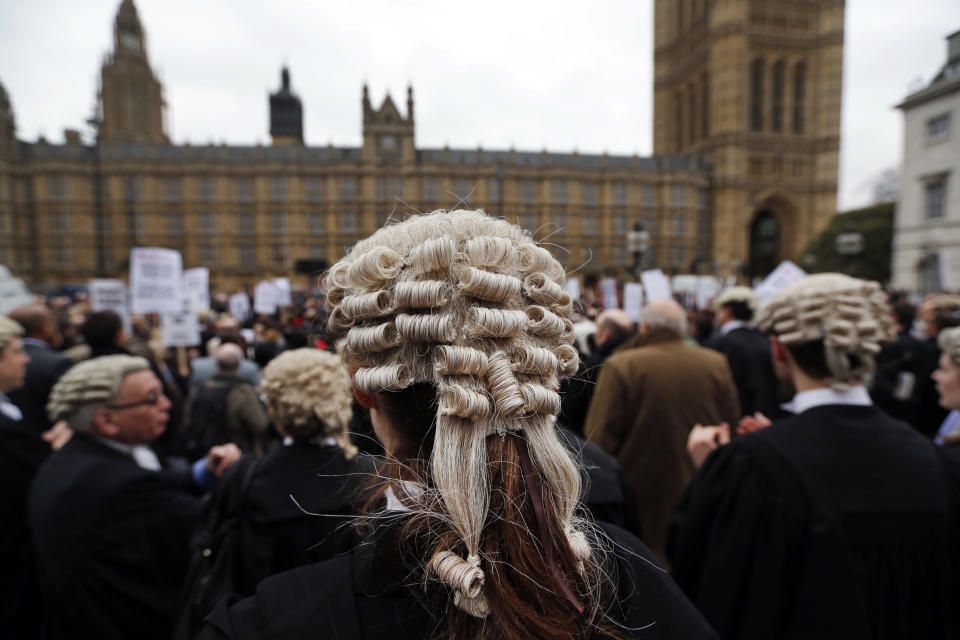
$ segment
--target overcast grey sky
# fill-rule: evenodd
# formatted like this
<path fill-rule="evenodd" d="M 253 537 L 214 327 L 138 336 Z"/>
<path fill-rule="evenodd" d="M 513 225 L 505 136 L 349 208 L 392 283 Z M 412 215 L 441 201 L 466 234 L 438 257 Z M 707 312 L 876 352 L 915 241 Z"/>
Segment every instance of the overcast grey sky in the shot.
<path fill-rule="evenodd" d="M 278 88 L 281 63 L 289 63 L 293 86 L 303 99 L 306 143 L 359 146 L 361 133 L 360 88 L 365 80 L 377 104 L 389 89 L 402 108 L 406 84 L 414 84 L 418 145 L 539 150 L 650 154 L 652 145 L 652 0 L 593 2 L 498 0 L 470 4 L 445 0 L 369 0 L 354 3 L 305 0 L 135 0 L 147 33 L 148 54 L 164 85 L 169 126 L 174 142 L 268 143 L 267 93 Z M 841 210 L 863 205 L 871 199 L 871 180 L 884 169 L 900 164 L 901 115 L 893 109 L 914 81 L 929 81 L 946 57 L 945 35 L 960 28 L 960 3 L 956 0 L 847 0 L 840 190 Z M 100 63 L 112 44 L 112 23 L 120 0 L 6 0 L 0 3 L 0 79 L 11 96 L 21 139 L 34 140 L 41 132 L 52 141 L 61 141 L 63 127 L 79 128 L 92 112 Z"/>

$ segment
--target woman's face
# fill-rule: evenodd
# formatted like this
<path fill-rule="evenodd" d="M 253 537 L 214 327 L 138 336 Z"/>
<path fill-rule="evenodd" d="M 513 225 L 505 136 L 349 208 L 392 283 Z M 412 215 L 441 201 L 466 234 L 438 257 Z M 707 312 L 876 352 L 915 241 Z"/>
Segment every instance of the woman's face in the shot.
<path fill-rule="evenodd" d="M 940 395 L 940 405 L 945 408 L 950 409 L 960 409 L 960 368 L 947 354 L 943 354 L 940 359 L 939 363 L 939 367 L 932 375 L 933 380 L 935 381 L 937 390 Z"/>

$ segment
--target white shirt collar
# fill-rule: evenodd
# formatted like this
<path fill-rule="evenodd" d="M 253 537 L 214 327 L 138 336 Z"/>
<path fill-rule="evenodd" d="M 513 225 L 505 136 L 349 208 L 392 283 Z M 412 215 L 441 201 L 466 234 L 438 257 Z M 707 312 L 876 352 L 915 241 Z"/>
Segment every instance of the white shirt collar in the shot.
<path fill-rule="evenodd" d="M 337 446 L 337 443 L 335 439 L 329 436 L 321 436 L 310 439 L 307 443 L 311 444 L 333 446 Z M 295 440 L 289 436 L 285 436 L 282 442 L 283 446 L 290 446 L 294 444 Z"/>
<path fill-rule="evenodd" d="M 392 511 L 407 512 L 412 510 L 398 499 L 391 484 L 386 490 L 385 495 L 387 500 L 386 511 Z M 404 488 L 407 495 L 412 498 L 419 499 L 422 495 L 424 491 L 423 487 L 416 483 L 409 481 L 400 481 Z"/>
<path fill-rule="evenodd" d="M 818 388 L 797 393 L 791 401 L 782 405 L 783 409 L 795 414 L 800 414 L 814 407 L 826 405 L 840 405 L 871 406 L 872 402 L 868 392 L 862 385 L 855 385 L 842 392 L 829 388 Z"/>
<path fill-rule="evenodd" d="M 739 320 L 731 320 L 721 325 L 719 331 L 720 335 L 725 335 L 734 330 L 749 326 L 746 322 Z"/>
<path fill-rule="evenodd" d="M 0 392 L 0 413 L 2 413 L 12 420 L 15 421 L 21 421 L 23 417 L 21 410 L 17 406 L 10 402 L 8 397 L 4 393 Z"/>
<path fill-rule="evenodd" d="M 158 471 L 162 469 L 159 459 L 154 451 L 149 447 L 143 444 L 134 445 L 125 443 L 118 442 L 97 436 L 95 436 L 97 440 L 103 444 L 132 458 L 138 466 L 144 469 L 154 471 Z"/>

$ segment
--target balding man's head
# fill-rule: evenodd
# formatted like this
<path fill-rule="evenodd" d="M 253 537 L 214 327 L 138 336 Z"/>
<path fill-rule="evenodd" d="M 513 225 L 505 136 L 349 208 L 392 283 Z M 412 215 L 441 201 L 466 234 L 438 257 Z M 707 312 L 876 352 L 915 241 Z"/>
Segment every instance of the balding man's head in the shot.
<path fill-rule="evenodd" d="M 43 304 L 33 304 L 13 310 L 8 316 L 23 327 L 25 337 L 47 341 L 57 332 L 52 311 Z"/>
<path fill-rule="evenodd" d="M 609 341 L 617 341 L 622 340 L 630 336 L 634 330 L 633 323 L 624 311 L 620 309 L 608 309 L 599 314 L 596 321 L 597 327 L 597 344 L 603 344 Z"/>
<path fill-rule="evenodd" d="M 671 299 L 664 299 L 651 302 L 641 311 L 640 321 L 641 333 L 645 333 L 654 328 L 661 328 L 669 330 L 681 336 L 687 335 L 687 321 L 685 311 L 678 303 Z"/>
<path fill-rule="evenodd" d="M 221 371 L 236 371 L 239 367 L 243 359 L 243 353 L 238 345 L 231 343 L 224 343 L 216 350 L 216 360 L 218 367 Z"/>

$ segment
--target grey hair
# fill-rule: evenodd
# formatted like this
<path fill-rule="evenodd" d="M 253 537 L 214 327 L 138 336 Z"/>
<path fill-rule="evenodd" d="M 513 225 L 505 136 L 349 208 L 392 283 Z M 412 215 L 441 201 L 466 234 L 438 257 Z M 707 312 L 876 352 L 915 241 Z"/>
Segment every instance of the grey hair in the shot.
<path fill-rule="evenodd" d="M 54 422 L 66 418 L 72 427 L 77 420 L 72 418 L 85 406 L 105 403 L 114 398 L 119 391 L 126 376 L 135 372 L 149 369 L 149 363 L 145 358 L 127 355 L 112 355 L 95 358 L 79 363 L 68 370 L 52 388 L 47 406 L 48 417 Z M 86 414 L 88 419 L 93 414 Z"/>
<path fill-rule="evenodd" d="M 23 335 L 24 331 L 21 325 L 7 316 L 0 315 L 0 352 L 11 342 L 15 339 Z"/>
<path fill-rule="evenodd" d="M 960 366 L 960 327 L 955 327 L 942 330 L 939 334 L 938 339 L 938 344 L 940 348 L 956 365 Z"/>
<path fill-rule="evenodd" d="M 216 352 L 216 361 L 219 369 L 226 371 L 233 371 L 239 368 L 244 358 L 242 350 L 238 345 L 231 343 L 226 343 L 220 345 Z"/>
<path fill-rule="evenodd" d="M 648 326 L 652 328 L 664 328 L 683 336 L 687 334 L 687 319 L 682 307 L 674 301 L 670 300 L 652 302 L 641 310 L 639 317 L 639 324 Z"/>

